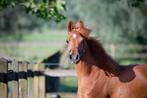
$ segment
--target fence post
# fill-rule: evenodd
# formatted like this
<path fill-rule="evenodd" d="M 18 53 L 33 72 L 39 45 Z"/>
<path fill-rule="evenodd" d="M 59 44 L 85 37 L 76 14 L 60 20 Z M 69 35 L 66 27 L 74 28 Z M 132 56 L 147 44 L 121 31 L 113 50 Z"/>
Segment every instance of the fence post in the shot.
<path fill-rule="evenodd" d="M 19 98 L 27 98 L 27 62 L 19 62 L 19 72 L 18 76 L 19 80 Z"/>
<path fill-rule="evenodd" d="M 113 44 L 110 45 L 111 56 L 115 58 L 116 57 L 115 52 L 116 52 L 116 48 L 114 47 L 117 47 Z"/>
<path fill-rule="evenodd" d="M 44 73 L 45 65 L 41 63 L 39 65 L 39 73 L 40 71 L 39 78 L 39 98 L 45 98 L 45 77 L 43 71 Z"/>
<path fill-rule="evenodd" d="M 39 98 L 39 84 L 38 86 L 39 82 L 39 76 L 38 78 L 39 74 L 39 65 L 38 64 L 34 64 L 33 66 L 34 76 L 34 84 L 33 82 L 34 86 L 34 95 L 33 93 L 34 98 Z"/>
<path fill-rule="evenodd" d="M 17 63 L 14 59 L 13 61 L 8 63 L 8 72 L 7 76 L 8 86 L 8 98 L 18 98 L 19 97 L 18 94 L 18 61 Z"/>
<path fill-rule="evenodd" d="M 3 58 L 0 58 L 0 98 L 7 98 L 7 77 L 6 77 L 8 65 L 7 67 L 7 60 Z"/>
<path fill-rule="evenodd" d="M 28 66 L 27 74 L 28 78 L 27 77 L 28 89 L 28 98 L 35 98 L 33 95 L 34 90 L 34 86 L 33 83 L 34 85 L 33 79 L 34 81 L 33 76 L 34 78 L 33 69 L 33 63 L 29 63 Z"/>

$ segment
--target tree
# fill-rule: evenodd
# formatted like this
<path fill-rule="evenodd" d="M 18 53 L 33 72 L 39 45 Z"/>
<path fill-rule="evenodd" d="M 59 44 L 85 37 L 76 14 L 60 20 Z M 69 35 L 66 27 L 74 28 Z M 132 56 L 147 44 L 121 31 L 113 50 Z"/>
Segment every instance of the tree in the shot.
<path fill-rule="evenodd" d="M 35 14 L 35 15 L 44 19 L 51 20 L 56 20 L 54 21 L 59 22 L 65 18 L 63 14 L 60 12 L 65 10 L 65 2 L 62 0 L 0 0 L 0 10 L 6 9 L 8 7 L 14 7 L 19 6 L 24 8 L 27 13 Z"/>
<path fill-rule="evenodd" d="M 65 1 L 63 0 L 0 0 L 0 35 L 1 40 L 6 40 L 10 37 L 15 40 L 22 40 L 25 33 L 30 33 L 35 29 L 40 29 L 45 25 L 48 23 L 57 22 L 57 23 L 60 22 L 65 19 L 65 17 L 63 13 L 65 10 Z"/>
<path fill-rule="evenodd" d="M 92 1 L 86 0 L 74 0 L 74 1 L 67 3 L 67 7 L 69 16 L 77 16 L 72 18 L 77 19 L 81 19 L 85 21 L 88 25 L 92 27 L 93 31 L 97 37 L 97 39 L 98 39 L 106 43 L 130 43 L 147 44 L 147 11 L 146 13 L 147 5 L 147 0 L 90 0 Z"/>

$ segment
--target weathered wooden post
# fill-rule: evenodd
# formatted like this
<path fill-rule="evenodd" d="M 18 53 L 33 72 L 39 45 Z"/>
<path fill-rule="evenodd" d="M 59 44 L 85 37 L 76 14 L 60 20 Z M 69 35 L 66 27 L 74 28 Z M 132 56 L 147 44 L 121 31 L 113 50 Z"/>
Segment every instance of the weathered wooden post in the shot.
<path fill-rule="evenodd" d="M 38 78 L 39 74 L 39 64 L 35 64 L 33 65 L 34 77 L 34 84 L 33 82 L 34 86 L 33 84 L 34 88 L 34 93 L 33 94 L 34 98 L 39 98 L 39 76 Z"/>
<path fill-rule="evenodd" d="M 28 98 L 36 98 L 33 96 L 34 88 L 34 84 L 33 86 L 34 82 L 33 76 L 34 78 L 33 70 L 33 66 L 34 64 L 33 63 L 29 63 L 28 66 L 27 75 L 28 79 L 27 77 L 28 87 Z"/>
<path fill-rule="evenodd" d="M 27 62 L 19 62 L 19 72 L 18 76 L 19 80 L 19 98 L 27 98 Z"/>
<path fill-rule="evenodd" d="M 0 58 L 0 98 L 7 98 L 7 76 L 6 78 L 7 71 L 7 67 L 8 69 L 7 63 L 8 61 L 6 59 L 2 58 Z"/>
<path fill-rule="evenodd" d="M 19 97 L 18 94 L 19 96 L 18 91 L 18 62 L 14 60 L 12 62 L 8 62 L 8 72 L 7 76 L 8 86 L 8 98 L 18 98 Z"/>
<path fill-rule="evenodd" d="M 43 73 L 45 69 L 45 65 L 42 63 L 40 63 L 39 66 L 39 98 L 45 98 L 45 78 L 44 73 Z"/>

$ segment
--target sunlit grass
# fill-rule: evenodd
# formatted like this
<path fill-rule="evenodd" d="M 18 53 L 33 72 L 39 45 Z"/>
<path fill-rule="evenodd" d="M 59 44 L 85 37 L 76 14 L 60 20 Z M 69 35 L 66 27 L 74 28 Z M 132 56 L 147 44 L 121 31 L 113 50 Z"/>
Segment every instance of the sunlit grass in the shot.
<path fill-rule="evenodd" d="M 32 60 L 38 62 L 36 61 L 40 61 L 47 57 L 48 57 L 57 51 L 63 48 L 61 47 L 65 45 L 64 44 L 66 38 L 66 34 L 65 30 L 45 30 L 43 31 L 34 31 L 30 33 L 29 32 L 25 33 L 25 31 L 19 40 L 19 36 L 18 34 L 16 38 L 16 35 L 10 36 L 9 34 L 6 38 L 6 36 L 0 37 L 0 41 L 3 41 L 8 43 L 8 45 L 0 45 L 0 57 L 3 54 L 7 55 L 13 58 L 15 58 L 19 60 L 23 60 L 32 61 Z M 25 46 L 22 45 L 23 42 L 26 42 L 27 45 Z M 14 45 L 14 46 L 10 43 L 9 45 L 9 42 L 15 42 L 13 43 L 17 45 Z M 29 42 L 34 42 L 36 43 L 31 43 Z"/>
<path fill-rule="evenodd" d="M 37 30 L 35 31 L 30 32 L 26 31 L 23 31 L 23 33 L 19 33 L 19 32 L 15 34 L 11 35 L 6 35 L 0 36 L 0 41 L 61 41 L 65 40 L 67 36 L 66 34 L 66 30 L 47 30 L 41 31 Z"/>
<path fill-rule="evenodd" d="M 42 60 L 47 57 L 51 55 L 57 51 L 59 50 L 59 46 L 58 48 L 56 47 L 48 47 L 50 48 L 46 47 L 27 47 L 29 48 L 25 47 L 12 47 L 6 48 L 8 47 L 0 47 L 0 54 L 4 54 L 3 53 L 10 55 L 10 56 L 19 60 L 22 60 L 33 61 L 31 60 L 36 61 L 34 60 L 38 61 Z"/>
<path fill-rule="evenodd" d="M 66 32 L 63 30 L 56 30 L 52 31 L 41 32 L 37 32 L 30 34 L 26 34 L 23 36 L 23 40 L 30 41 L 62 41 L 66 39 Z"/>

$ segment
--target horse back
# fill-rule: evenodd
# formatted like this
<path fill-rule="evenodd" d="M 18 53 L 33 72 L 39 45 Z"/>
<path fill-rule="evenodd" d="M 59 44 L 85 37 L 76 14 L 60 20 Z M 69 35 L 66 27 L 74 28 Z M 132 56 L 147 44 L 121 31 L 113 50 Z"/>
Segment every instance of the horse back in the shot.
<path fill-rule="evenodd" d="M 112 98 L 147 98 L 147 84 L 146 86 L 147 82 L 147 64 L 135 64 L 137 65 L 121 66 L 120 65 L 120 70 L 121 72 L 117 82 L 115 82 L 116 86 L 115 84 L 116 89 L 113 90 L 115 91 L 112 95 L 111 94 Z"/>
<path fill-rule="evenodd" d="M 124 66 L 119 66 L 120 72 L 120 77 L 126 78 L 125 77 L 131 80 L 133 80 L 135 78 L 140 78 L 141 80 L 141 78 L 146 80 L 147 82 L 147 64 L 136 64 L 132 65 Z"/>
<path fill-rule="evenodd" d="M 137 76 L 146 80 L 147 82 L 147 64 L 141 64 L 143 65 L 139 64 L 134 67 L 134 71 L 136 72 Z"/>

